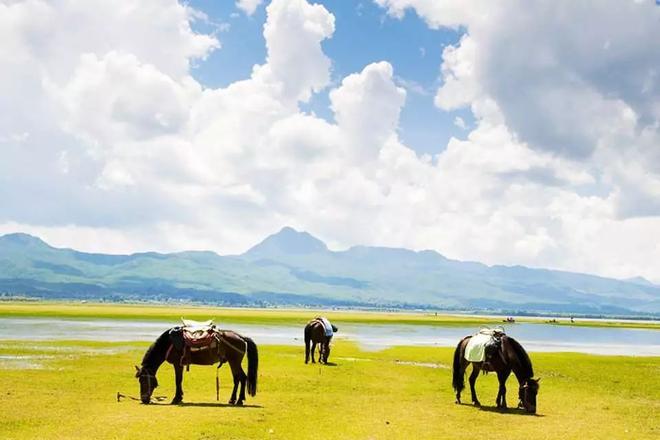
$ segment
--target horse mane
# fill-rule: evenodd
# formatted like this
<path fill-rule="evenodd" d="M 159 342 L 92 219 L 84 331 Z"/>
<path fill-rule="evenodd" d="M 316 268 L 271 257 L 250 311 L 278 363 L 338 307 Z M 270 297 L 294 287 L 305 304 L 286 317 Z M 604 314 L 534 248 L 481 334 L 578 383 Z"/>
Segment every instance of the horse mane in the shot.
<path fill-rule="evenodd" d="M 171 344 L 170 339 L 170 330 L 167 330 L 157 338 L 157 340 L 148 348 L 143 357 L 142 364 L 144 366 L 146 365 L 154 367 L 158 367 L 164 361 L 167 350 Z"/>
<path fill-rule="evenodd" d="M 507 336 L 506 339 L 509 345 L 513 351 L 520 368 L 517 375 L 526 378 L 532 378 L 534 375 L 532 364 L 530 359 L 527 353 L 524 349 L 516 340 L 509 336 Z"/>

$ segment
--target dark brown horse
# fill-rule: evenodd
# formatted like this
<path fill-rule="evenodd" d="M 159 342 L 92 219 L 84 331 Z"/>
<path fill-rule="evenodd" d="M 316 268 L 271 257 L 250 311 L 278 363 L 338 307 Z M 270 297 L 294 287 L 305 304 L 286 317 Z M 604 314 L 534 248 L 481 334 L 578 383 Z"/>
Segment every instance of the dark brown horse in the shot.
<path fill-rule="evenodd" d="M 454 353 L 453 368 L 453 387 L 456 392 L 456 403 L 461 404 L 460 395 L 464 387 L 464 376 L 469 363 L 472 363 L 473 367 L 469 380 L 472 401 L 476 406 L 480 406 L 475 389 L 475 383 L 480 371 L 496 371 L 499 381 L 499 389 L 496 401 L 497 408 L 507 408 L 505 383 L 512 371 L 519 382 L 519 401 L 518 408 L 523 407 L 527 412 L 536 413 L 536 398 L 539 388 L 539 379 L 533 379 L 534 374 L 531 362 L 526 352 L 520 344 L 511 337 L 504 335 L 501 338 L 501 342 L 492 356 L 488 358 L 488 362 L 470 362 L 465 359 L 465 352 L 468 342 L 472 336 L 467 336 L 459 342 Z"/>
<path fill-rule="evenodd" d="M 317 344 L 319 344 L 319 362 L 327 364 L 330 352 L 330 343 L 333 336 L 326 336 L 326 330 L 324 325 L 320 318 L 316 318 L 307 323 L 304 330 L 305 346 L 305 363 L 309 363 L 310 353 L 311 353 L 311 362 L 315 364 L 314 353 Z M 331 324 L 333 333 L 338 331 L 337 327 Z M 311 351 L 310 348 L 310 342 L 311 344 Z"/>
<path fill-rule="evenodd" d="M 192 364 L 201 365 L 212 365 L 219 362 L 218 369 L 223 363 L 228 362 L 232 372 L 234 387 L 229 403 L 233 404 L 242 405 L 245 399 L 245 387 L 251 396 L 255 396 L 257 388 L 258 352 L 256 344 L 249 338 L 242 336 L 232 331 L 222 330 L 213 330 L 215 341 L 209 348 L 193 351 L 186 351 L 181 327 L 174 327 L 161 335 L 149 348 L 143 358 L 141 367 L 136 367 L 136 376 L 139 380 L 141 401 L 145 404 L 150 403 L 153 392 L 158 385 L 156 375 L 160 366 L 166 361 L 173 365 L 175 372 L 176 392 L 171 404 L 181 403 L 183 398 L 182 382 L 184 365 Z M 247 352 L 247 376 L 244 371 L 241 364 Z M 241 387 L 237 401 L 237 390 L 239 383 Z"/>

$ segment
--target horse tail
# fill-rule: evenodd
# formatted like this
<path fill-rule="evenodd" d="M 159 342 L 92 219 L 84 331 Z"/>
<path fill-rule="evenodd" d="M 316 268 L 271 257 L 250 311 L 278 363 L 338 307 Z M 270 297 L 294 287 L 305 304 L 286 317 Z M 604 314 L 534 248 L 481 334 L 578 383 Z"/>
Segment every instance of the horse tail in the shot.
<path fill-rule="evenodd" d="M 459 341 L 456 347 L 454 354 L 453 361 L 453 373 L 452 384 L 455 391 L 459 394 L 464 388 L 464 372 L 461 365 L 463 352 L 462 348 L 463 342 L 466 339 L 464 338 Z"/>
<path fill-rule="evenodd" d="M 247 391 L 251 396 L 255 396 L 257 391 L 257 384 L 258 362 L 258 351 L 257 346 L 252 339 L 247 337 L 243 337 L 246 343 L 247 347 L 248 368 L 247 377 Z"/>

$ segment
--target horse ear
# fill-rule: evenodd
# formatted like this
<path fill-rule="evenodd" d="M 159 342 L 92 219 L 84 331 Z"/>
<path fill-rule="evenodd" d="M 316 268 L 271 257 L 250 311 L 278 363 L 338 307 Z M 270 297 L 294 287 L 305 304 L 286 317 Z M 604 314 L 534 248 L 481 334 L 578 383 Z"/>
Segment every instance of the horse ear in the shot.
<path fill-rule="evenodd" d="M 539 383 L 541 379 L 540 376 L 537 380 L 536 378 L 536 383 Z"/>
<path fill-rule="evenodd" d="M 134 365 L 136 372 L 138 373 L 140 372 L 140 368 L 136 365 Z"/>

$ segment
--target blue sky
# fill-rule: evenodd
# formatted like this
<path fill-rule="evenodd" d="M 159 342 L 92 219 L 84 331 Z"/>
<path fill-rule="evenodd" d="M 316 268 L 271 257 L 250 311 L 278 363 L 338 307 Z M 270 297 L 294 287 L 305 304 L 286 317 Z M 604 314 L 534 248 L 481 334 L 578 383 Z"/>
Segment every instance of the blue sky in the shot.
<path fill-rule="evenodd" d="M 464 138 L 469 131 L 455 126 L 454 121 L 457 116 L 462 117 L 469 129 L 474 123 L 468 108 L 449 112 L 437 108 L 432 101 L 440 83 L 440 70 L 442 50 L 446 45 L 456 45 L 465 30 L 444 28 L 437 30 L 429 28 L 424 21 L 413 12 L 408 12 L 402 20 L 390 17 L 383 8 L 370 1 L 357 2 L 338 0 L 321 0 L 316 2 L 324 5 L 335 17 L 335 34 L 321 45 L 333 63 L 332 70 L 333 83 L 338 84 L 345 76 L 362 70 L 367 64 L 385 60 L 393 65 L 398 84 L 407 90 L 406 104 L 402 110 L 400 122 L 400 136 L 404 143 L 419 153 L 437 154 L 445 148 L 450 137 Z M 207 15 L 213 24 L 195 22 L 196 30 L 206 32 L 217 31 L 222 47 L 211 54 L 206 61 L 200 62 L 192 73 L 198 81 L 208 87 L 224 87 L 236 81 L 249 77 L 253 65 L 263 63 L 266 55 L 265 41 L 262 34 L 265 21 L 267 2 L 260 5 L 251 17 L 237 8 L 233 1 L 193 0 L 188 4 Z M 332 121 L 332 113 L 329 107 L 328 88 L 313 96 L 310 102 L 301 106 L 303 111 L 313 112 L 318 116 Z"/>

